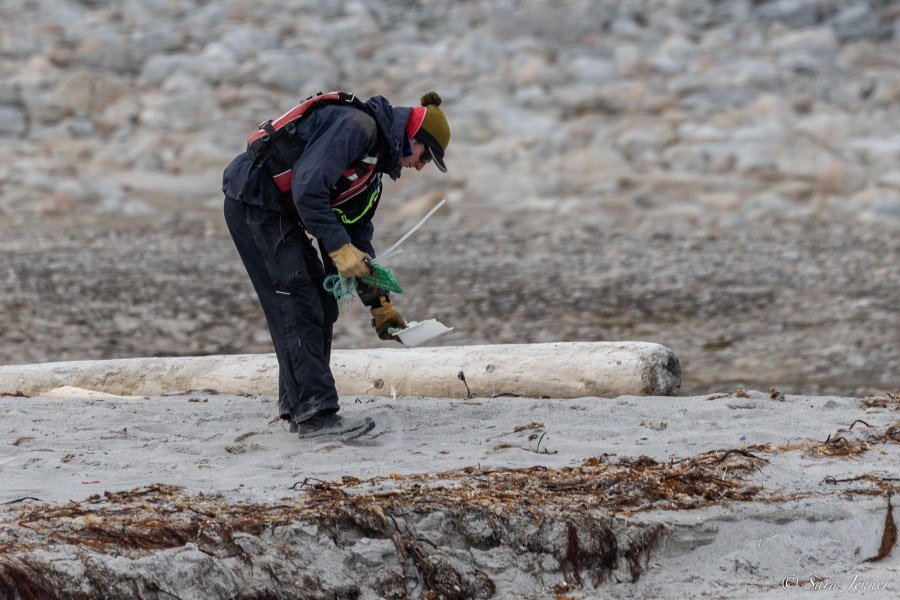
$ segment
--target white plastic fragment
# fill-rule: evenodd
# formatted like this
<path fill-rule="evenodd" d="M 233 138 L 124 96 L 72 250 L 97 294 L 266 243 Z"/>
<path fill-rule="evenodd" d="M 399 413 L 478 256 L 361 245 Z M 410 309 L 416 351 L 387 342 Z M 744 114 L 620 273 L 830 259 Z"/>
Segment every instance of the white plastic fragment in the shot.
<path fill-rule="evenodd" d="M 434 318 L 429 320 L 418 322 L 415 321 L 409 322 L 406 328 L 395 333 L 405 347 L 413 348 L 444 333 L 451 331 L 453 328 L 448 328 Z"/>

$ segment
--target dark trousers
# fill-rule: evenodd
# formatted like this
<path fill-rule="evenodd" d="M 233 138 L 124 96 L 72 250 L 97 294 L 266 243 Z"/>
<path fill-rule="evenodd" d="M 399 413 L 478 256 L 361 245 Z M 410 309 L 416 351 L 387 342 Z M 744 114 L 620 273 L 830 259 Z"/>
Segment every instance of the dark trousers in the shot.
<path fill-rule="evenodd" d="M 322 411 L 338 411 L 338 396 L 329 364 L 333 327 L 338 315 L 336 299 L 322 287 L 327 271 L 297 220 L 259 206 L 249 205 L 226 196 L 224 208 L 225 219 L 233 240 L 257 294 L 268 324 L 279 366 L 279 409 L 281 417 L 303 419 Z M 327 254 L 322 252 L 330 272 L 335 270 Z"/>

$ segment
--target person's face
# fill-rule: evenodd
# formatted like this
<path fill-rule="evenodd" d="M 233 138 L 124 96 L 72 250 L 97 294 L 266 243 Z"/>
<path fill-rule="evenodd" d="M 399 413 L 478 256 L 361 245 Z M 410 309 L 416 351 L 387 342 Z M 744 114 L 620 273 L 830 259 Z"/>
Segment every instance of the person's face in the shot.
<path fill-rule="evenodd" d="M 418 171 L 425 167 L 431 160 L 431 155 L 429 149 L 424 144 L 414 138 L 411 142 L 411 155 L 402 158 L 401 163 L 403 168 L 413 168 Z"/>

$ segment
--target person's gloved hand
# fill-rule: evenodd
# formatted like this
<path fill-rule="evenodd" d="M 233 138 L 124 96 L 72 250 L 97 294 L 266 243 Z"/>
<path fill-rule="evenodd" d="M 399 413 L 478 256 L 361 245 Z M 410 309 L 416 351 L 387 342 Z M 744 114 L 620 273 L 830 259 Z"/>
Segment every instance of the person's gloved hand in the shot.
<path fill-rule="evenodd" d="M 388 330 L 393 327 L 404 328 L 407 326 L 407 322 L 391 300 L 389 300 L 381 306 L 370 309 L 373 319 L 373 325 L 380 339 L 385 340 L 390 340 L 401 341 L 398 337 L 390 334 Z"/>
<path fill-rule="evenodd" d="M 352 243 L 348 243 L 329 253 L 329 255 L 342 278 L 348 278 L 357 277 L 369 274 L 371 271 L 370 267 L 363 262 L 366 259 L 372 259 L 369 255 L 355 247 Z"/>

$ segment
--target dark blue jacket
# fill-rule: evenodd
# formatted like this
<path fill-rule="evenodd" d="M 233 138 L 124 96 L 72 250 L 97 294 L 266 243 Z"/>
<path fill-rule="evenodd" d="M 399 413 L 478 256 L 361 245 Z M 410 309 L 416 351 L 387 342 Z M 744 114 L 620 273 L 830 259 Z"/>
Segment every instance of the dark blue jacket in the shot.
<path fill-rule="evenodd" d="M 400 176 L 400 163 L 407 140 L 405 128 L 411 107 L 393 107 L 383 96 L 375 96 L 365 102 L 372 115 L 347 105 L 330 105 L 319 108 L 300 120 L 297 133 L 307 143 L 304 151 L 293 167 L 291 190 L 292 200 L 304 225 L 329 253 L 350 242 L 374 257 L 375 252 L 371 242 L 374 228 L 370 220 L 353 226 L 343 225 L 331 210 L 330 203 L 334 187 L 341 177 L 344 170 L 368 153 L 379 152 L 378 172 L 386 173 L 394 179 Z M 255 166 L 245 151 L 236 157 L 224 171 L 222 192 L 234 199 L 290 215 L 283 196 L 265 169 Z"/>

